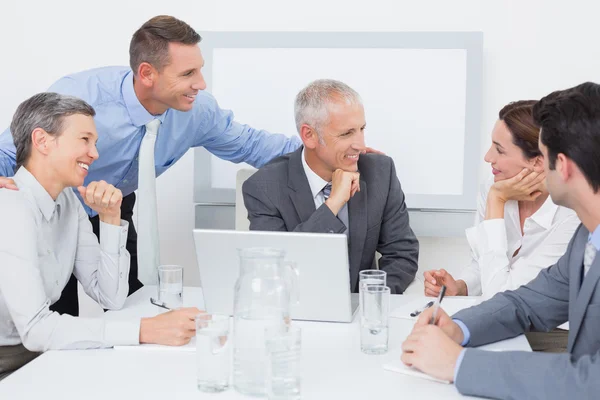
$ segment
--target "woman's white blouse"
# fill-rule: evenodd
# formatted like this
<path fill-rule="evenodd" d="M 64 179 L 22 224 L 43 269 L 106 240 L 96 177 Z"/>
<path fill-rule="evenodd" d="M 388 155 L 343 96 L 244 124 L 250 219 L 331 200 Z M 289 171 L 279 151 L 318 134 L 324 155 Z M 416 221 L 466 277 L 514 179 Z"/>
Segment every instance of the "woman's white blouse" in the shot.
<path fill-rule="evenodd" d="M 481 295 L 488 298 L 501 291 L 512 290 L 527 283 L 537 276 L 540 271 L 556 263 L 566 250 L 567 246 L 580 222 L 574 211 L 554 204 L 549 196 L 539 210 L 525 220 L 523 230 L 521 234 L 518 201 L 508 201 L 505 205 L 504 219 L 484 220 L 486 211 L 488 193 L 494 182 L 492 177 L 481 189 L 479 193 L 475 225 L 465 231 L 471 250 L 472 262 L 463 269 L 458 279 L 464 280 L 468 288 L 468 295 Z M 513 256 L 518 249 L 520 249 L 517 255 Z"/>

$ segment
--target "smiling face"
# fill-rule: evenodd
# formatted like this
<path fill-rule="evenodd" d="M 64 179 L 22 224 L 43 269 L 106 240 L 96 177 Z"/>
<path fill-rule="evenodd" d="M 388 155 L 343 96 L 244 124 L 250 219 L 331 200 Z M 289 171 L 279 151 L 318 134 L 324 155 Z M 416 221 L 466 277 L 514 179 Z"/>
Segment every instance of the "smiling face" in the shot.
<path fill-rule="evenodd" d="M 152 98 L 162 111 L 171 108 L 181 111 L 188 111 L 192 109 L 195 98 L 199 91 L 206 89 L 206 84 L 203 76 L 201 70 L 204 65 L 204 60 L 198 45 L 189 45 L 178 43 L 169 43 L 169 63 L 159 71 L 155 71 L 156 75 L 152 90 Z"/>
<path fill-rule="evenodd" d="M 540 162 L 536 158 L 528 159 L 523 155 L 523 150 L 513 143 L 513 136 L 504 121 L 498 119 L 492 132 L 492 145 L 485 155 L 484 160 L 491 164 L 494 182 L 511 178 L 515 176 L 525 168 L 529 168 L 541 172 L 542 167 Z"/>
<path fill-rule="evenodd" d="M 58 135 L 49 135 L 46 139 L 47 154 L 46 164 L 48 168 L 53 170 L 54 179 L 62 183 L 64 187 L 77 187 L 83 185 L 85 177 L 87 176 L 89 167 L 99 156 L 96 148 L 96 144 L 98 137 L 95 126 L 94 121 L 92 117 L 79 114 L 64 117 L 62 126 L 64 130 Z"/>
<path fill-rule="evenodd" d="M 353 172 L 358 171 L 358 158 L 365 148 L 364 134 L 366 126 L 364 109 L 362 104 L 356 103 L 349 104 L 343 100 L 328 103 L 329 121 L 318 129 L 321 139 L 307 145 L 316 155 L 318 166 L 310 166 L 318 173 L 316 169 L 329 176 L 337 169 Z"/>

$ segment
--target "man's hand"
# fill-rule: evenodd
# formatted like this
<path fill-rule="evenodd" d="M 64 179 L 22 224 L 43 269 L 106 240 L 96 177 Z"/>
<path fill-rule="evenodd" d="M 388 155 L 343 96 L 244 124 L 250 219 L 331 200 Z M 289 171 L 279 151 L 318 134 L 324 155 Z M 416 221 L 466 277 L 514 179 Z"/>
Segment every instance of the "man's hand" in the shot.
<path fill-rule="evenodd" d="M 509 200 L 526 201 L 533 201 L 539 197 L 545 189 L 545 178 L 546 176 L 544 172 L 535 172 L 525 167 L 519 174 L 511 178 L 495 182 L 490 189 L 489 196 L 497 197 L 497 199 L 505 203 Z"/>
<path fill-rule="evenodd" d="M 463 348 L 444 333 L 440 327 L 433 325 L 415 326 L 411 333 L 403 343 L 402 348 L 403 352 L 401 358 L 402 362 L 409 366 L 413 366 L 423 372 L 436 378 L 452 382 L 454 379 L 454 374 L 457 360 Z"/>
<path fill-rule="evenodd" d="M 446 285 L 446 296 L 468 296 L 468 290 L 466 284 L 463 280 L 455 280 L 451 274 L 444 269 L 424 271 L 424 291 L 426 296 L 437 297 L 441 289 L 442 285 Z"/>
<path fill-rule="evenodd" d="M 331 210 L 336 217 L 340 210 L 358 190 L 360 192 L 360 174 L 357 172 L 348 172 L 338 168 L 333 174 L 332 179 L 332 188 L 330 196 L 325 203 Z"/>
<path fill-rule="evenodd" d="M 95 182 L 88 183 L 87 187 L 79 186 L 78 190 L 86 205 L 87 205 L 98 213 L 100 220 L 103 222 L 114 225 L 120 225 L 122 196 L 122 192 L 118 189 L 104 181 Z"/>
<path fill-rule="evenodd" d="M 378 150 L 374 149 L 370 147 L 365 147 L 364 152 L 365 153 L 369 153 L 380 154 L 384 155 L 385 153 Z"/>
<path fill-rule="evenodd" d="M 167 312 L 151 318 L 142 318 L 140 326 L 140 343 L 148 343 L 175 346 L 179 346 L 187 344 L 195 334 L 195 316 L 204 312 L 194 307 L 190 308 L 183 308 Z"/>
<path fill-rule="evenodd" d="M 462 343 L 464 339 L 464 335 L 460 327 L 448 315 L 442 308 L 439 308 L 436 317 L 435 325 L 437 326 L 456 343 L 458 344 Z M 421 313 L 413 328 L 413 332 L 418 329 L 429 325 L 435 308 L 432 306 Z"/>
<path fill-rule="evenodd" d="M 5 177 L 0 177 L 0 188 L 4 188 L 14 190 L 18 190 L 18 188 L 15 183 L 13 179 Z"/>

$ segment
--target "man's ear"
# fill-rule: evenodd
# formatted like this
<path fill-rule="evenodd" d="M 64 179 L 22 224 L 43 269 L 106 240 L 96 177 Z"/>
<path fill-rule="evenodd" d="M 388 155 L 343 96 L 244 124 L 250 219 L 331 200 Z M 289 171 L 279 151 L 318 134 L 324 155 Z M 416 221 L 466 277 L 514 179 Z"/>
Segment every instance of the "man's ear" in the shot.
<path fill-rule="evenodd" d="M 140 83 L 147 87 L 152 87 L 157 77 L 158 73 L 155 67 L 150 64 L 151 63 L 143 62 L 139 65 L 136 78 L 138 79 Z"/>
<path fill-rule="evenodd" d="M 573 161 L 566 157 L 566 155 L 562 153 L 559 153 L 556 158 L 555 164 L 555 168 L 562 180 L 564 182 L 568 181 L 571 176 L 573 175 L 575 166 L 573 163 Z"/>
<path fill-rule="evenodd" d="M 309 149 L 315 149 L 319 143 L 319 139 L 317 131 L 309 125 L 303 124 L 300 129 L 300 137 L 303 142 L 305 147 Z"/>
<path fill-rule="evenodd" d="M 35 128 L 32 132 L 32 148 L 45 155 L 47 155 L 49 151 L 48 145 L 50 140 L 50 136 L 46 131 L 41 128 Z"/>

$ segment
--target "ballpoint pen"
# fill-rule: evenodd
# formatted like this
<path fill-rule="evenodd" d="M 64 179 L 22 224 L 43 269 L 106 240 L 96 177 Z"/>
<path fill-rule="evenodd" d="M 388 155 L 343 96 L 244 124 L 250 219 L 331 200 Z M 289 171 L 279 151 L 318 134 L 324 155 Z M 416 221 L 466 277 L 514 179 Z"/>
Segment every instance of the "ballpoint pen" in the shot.
<path fill-rule="evenodd" d="M 441 288 L 440 293 L 436 302 L 434 306 L 434 308 L 432 316 L 430 320 L 430 324 L 435 324 L 437 316 L 438 311 L 442 300 L 443 300 L 445 294 L 446 288 L 444 284 Z"/>
<path fill-rule="evenodd" d="M 419 315 L 428 308 L 432 306 L 434 303 L 434 301 L 431 301 L 426 304 L 420 309 L 418 309 L 410 313 L 411 318 L 412 317 L 415 317 Z"/>
<path fill-rule="evenodd" d="M 154 305 L 163 308 L 167 310 L 171 310 L 165 303 L 159 302 L 153 298 L 151 296 L 150 298 L 150 302 Z"/>

